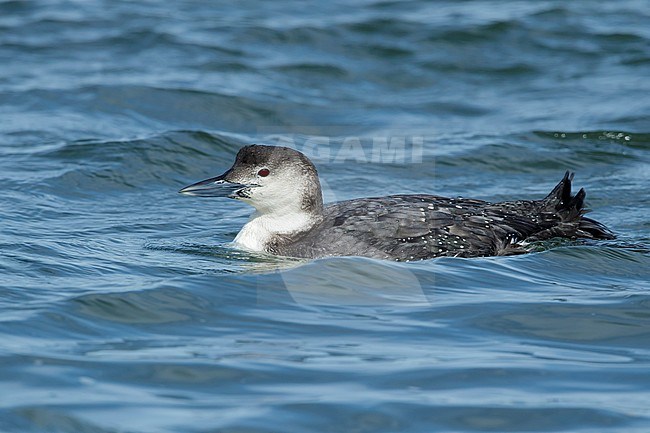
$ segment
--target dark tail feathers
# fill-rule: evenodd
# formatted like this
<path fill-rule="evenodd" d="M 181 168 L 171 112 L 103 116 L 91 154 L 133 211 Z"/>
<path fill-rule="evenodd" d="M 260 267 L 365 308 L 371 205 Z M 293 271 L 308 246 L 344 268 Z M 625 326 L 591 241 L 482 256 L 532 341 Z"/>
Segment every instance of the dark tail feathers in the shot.
<path fill-rule="evenodd" d="M 574 173 L 567 171 L 563 178 L 543 201 L 547 208 L 554 210 L 564 223 L 578 221 L 578 226 L 576 232 L 576 237 L 599 239 L 614 239 L 615 235 L 602 224 L 592 219 L 582 216 L 590 210 L 584 208 L 584 200 L 586 196 L 586 191 L 582 188 L 573 196 L 571 195 L 572 181 L 574 177 Z"/>

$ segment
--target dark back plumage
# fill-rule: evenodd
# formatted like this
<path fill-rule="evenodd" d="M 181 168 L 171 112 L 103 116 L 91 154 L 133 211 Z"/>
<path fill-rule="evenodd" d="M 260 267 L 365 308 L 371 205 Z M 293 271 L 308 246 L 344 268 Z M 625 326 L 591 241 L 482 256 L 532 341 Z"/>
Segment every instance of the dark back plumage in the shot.
<path fill-rule="evenodd" d="M 327 256 L 354 255 L 386 259 L 409 261 L 445 256 L 469 257 L 516 254 L 525 252 L 524 243 L 558 237 L 577 238 L 612 239 L 614 235 L 605 227 L 596 221 L 583 217 L 585 192 L 582 188 L 575 196 L 571 195 L 572 174 L 568 172 L 547 197 L 541 200 L 523 200 L 494 203 L 478 200 L 427 195 L 399 195 L 351 200 L 335 203 L 324 207 L 322 222 L 312 229 L 290 239 L 279 236 L 274 242 L 272 253 L 311 258 Z"/>

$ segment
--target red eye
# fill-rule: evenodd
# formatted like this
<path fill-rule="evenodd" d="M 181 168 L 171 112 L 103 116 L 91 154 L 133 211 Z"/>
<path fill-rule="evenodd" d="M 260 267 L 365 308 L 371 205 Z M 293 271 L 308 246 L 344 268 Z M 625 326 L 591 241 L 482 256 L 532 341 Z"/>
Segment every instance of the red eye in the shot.
<path fill-rule="evenodd" d="M 259 170 L 258 173 L 259 176 L 264 177 L 268 176 L 270 174 L 270 170 L 266 168 L 263 168 Z"/>

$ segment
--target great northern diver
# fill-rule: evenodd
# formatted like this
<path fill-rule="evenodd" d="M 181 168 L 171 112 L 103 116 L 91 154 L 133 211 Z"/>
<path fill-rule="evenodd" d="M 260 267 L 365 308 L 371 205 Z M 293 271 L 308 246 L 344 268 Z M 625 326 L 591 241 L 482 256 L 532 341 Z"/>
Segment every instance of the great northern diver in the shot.
<path fill-rule="evenodd" d="M 256 210 L 234 240 L 235 246 L 249 250 L 291 257 L 314 258 L 330 256 L 360 256 L 401 261 L 414 261 L 444 256 L 471 257 L 517 254 L 527 252 L 524 246 L 530 242 L 558 237 L 567 238 L 611 239 L 615 236 L 604 225 L 583 216 L 584 188 L 572 197 L 571 184 L 574 175 L 568 172 L 547 197 L 540 200 L 522 200 L 493 203 L 480 200 L 419 194 L 353 199 L 324 206 L 316 167 L 304 154 L 291 148 L 259 145 L 248 145 L 239 150 L 233 166 L 222 175 L 198 182 L 181 189 L 180 193 L 203 197 L 229 197 L 252 205 Z"/>

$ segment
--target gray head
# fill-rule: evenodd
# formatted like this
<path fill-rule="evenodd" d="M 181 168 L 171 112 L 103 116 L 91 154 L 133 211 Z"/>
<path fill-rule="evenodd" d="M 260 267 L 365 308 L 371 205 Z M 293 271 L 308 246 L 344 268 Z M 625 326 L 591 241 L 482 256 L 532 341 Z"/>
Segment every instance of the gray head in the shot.
<path fill-rule="evenodd" d="M 201 181 L 183 188 L 178 192 L 190 195 L 205 197 L 227 197 L 243 201 L 255 207 L 260 214 L 305 212 L 321 214 L 323 206 L 321 189 L 316 169 L 311 161 L 302 153 L 290 148 L 273 146 L 249 145 L 239 150 L 233 166 L 222 175 Z"/>

